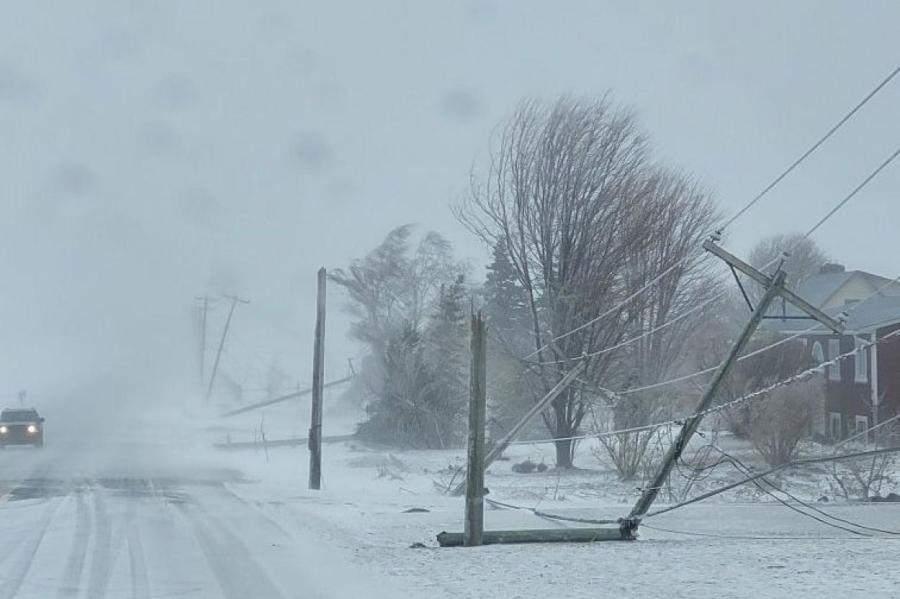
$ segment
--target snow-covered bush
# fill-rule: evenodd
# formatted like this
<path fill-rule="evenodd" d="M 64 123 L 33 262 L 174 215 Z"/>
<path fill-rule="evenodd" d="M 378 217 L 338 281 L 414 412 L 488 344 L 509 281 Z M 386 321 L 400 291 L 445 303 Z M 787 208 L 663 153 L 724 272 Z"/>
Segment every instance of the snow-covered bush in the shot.
<path fill-rule="evenodd" d="M 770 466 L 778 466 L 789 462 L 794 458 L 800 441 L 808 435 L 821 393 L 821 386 L 815 381 L 806 381 L 775 389 L 762 400 L 749 405 L 748 413 L 748 430 L 750 439 L 757 452 Z"/>

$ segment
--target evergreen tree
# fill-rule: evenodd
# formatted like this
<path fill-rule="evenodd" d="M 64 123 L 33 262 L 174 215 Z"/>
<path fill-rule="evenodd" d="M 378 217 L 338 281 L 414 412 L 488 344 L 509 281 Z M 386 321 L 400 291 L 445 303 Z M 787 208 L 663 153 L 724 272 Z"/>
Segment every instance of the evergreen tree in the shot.
<path fill-rule="evenodd" d="M 442 287 L 435 310 L 429 321 L 427 333 L 426 360 L 431 371 L 435 373 L 436 412 L 442 414 L 444 419 L 442 423 L 447 438 L 461 437 L 467 397 L 469 355 L 468 342 L 469 338 L 468 315 L 469 311 L 466 306 L 467 289 L 463 275 L 459 275 L 452 283 Z"/>
<path fill-rule="evenodd" d="M 523 350 L 522 344 L 527 340 L 528 312 L 527 296 L 518 281 L 517 272 L 511 261 L 505 245 L 501 239 L 493 246 L 493 260 L 487 267 L 487 273 L 483 290 L 485 315 L 494 334 L 505 342 L 512 351 Z"/>
<path fill-rule="evenodd" d="M 532 405 L 530 395 L 523 387 L 527 382 L 521 357 L 529 352 L 529 308 L 526 295 L 518 280 L 517 272 L 511 261 L 505 244 L 500 239 L 493 247 L 493 260 L 487 267 L 486 279 L 482 289 L 484 304 L 484 313 L 487 318 L 489 335 L 488 346 L 488 426 L 491 437 L 499 437 L 524 415 Z"/>

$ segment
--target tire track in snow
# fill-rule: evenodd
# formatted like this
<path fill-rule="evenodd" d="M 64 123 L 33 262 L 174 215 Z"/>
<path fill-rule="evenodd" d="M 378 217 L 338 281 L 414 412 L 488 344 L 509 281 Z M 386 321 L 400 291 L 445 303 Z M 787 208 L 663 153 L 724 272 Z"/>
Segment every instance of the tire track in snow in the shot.
<path fill-rule="evenodd" d="M 255 513 L 261 519 L 275 532 L 289 539 L 293 538 L 293 534 L 278 521 L 257 502 L 246 498 L 236 492 L 227 484 L 223 484 L 215 487 L 221 496 L 228 499 L 239 503 Z"/>
<path fill-rule="evenodd" d="M 129 497 L 126 516 L 127 538 L 129 554 L 129 560 L 132 582 L 132 595 L 134 599 L 150 599 L 150 592 L 148 570 L 141 537 L 141 520 L 137 515 L 137 504 L 144 501 L 140 494 L 138 487 L 136 486 Z M 149 486 L 149 481 L 140 481 L 138 486 Z"/>
<path fill-rule="evenodd" d="M 92 556 L 87 589 L 87 597 L 94 599 L 102 599 L 106 594 L 113 563 L 112 538 L 112 523 L 106 507 L 105 500 L 95 489 L 92 493 L 94 509 L 94 546 Z"/>
<path fill-rule="evenodd" d="M 4 583 L 0 588 L 0 598 L 5 599 L 12 599 L 17 595 L 27 576 L 50 524 L 63 501 L 57 497 L 56 501 L 52 500 L 46 509 L 39 528 L 35 529 L 31 535 L 16 543 L 21 549 L 19 559 L 11 563 L 11 568 L 5 572 Z"/>
<path fill-rule="evenodd" d="M 195 506 L 185 503 L 178 506 L 183 516 L 192 527 L 198 543 L 210 568 L 215 576 L 225 599 L 246 599 L 250 597 L 264 597 L 268 599 L 284 599 L 284 595 L 254 558 L 251 552 L 240 538 L 229 530 L 224 523 L 209 516 Z"/>
<path fill-rule="evenodd" d="M 87 554 L 87 548 L 90 535 L 91 514 L 86 501 L 84 489 L 77 489 L 75 493 L 76 507 L 76 526 L 71 548 L 66 563 L 62 578 L 62 583 L 57 592 L 57 598 L 76 596 L 79 592 L 81 579 Z"/>

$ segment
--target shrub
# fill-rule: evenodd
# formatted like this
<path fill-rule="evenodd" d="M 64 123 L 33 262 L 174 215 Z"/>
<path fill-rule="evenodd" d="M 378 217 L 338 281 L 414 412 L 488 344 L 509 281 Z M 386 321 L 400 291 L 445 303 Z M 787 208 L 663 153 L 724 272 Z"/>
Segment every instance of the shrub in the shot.
<path fill-rule="evenodd" d="M 748 406 L 748 430 L 750 439 L 757 452 L 770 466 L 779 466 L 790 462 L 795 456 L 799 443 L 809 432 L 817 403 L 821 395 L 821 386 L 816 380 L 797 383 L 773 390 L 765 399 Z"/>

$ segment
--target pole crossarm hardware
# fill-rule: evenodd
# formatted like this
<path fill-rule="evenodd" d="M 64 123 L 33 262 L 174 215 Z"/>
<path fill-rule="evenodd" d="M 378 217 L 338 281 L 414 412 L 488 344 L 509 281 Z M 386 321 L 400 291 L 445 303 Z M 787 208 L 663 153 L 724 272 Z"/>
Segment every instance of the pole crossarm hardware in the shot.
<path fill-rule="evenodd" d="M 779 296 L 837 333 L 843 333 L 843 324 L 827 315 L 784 287 L 786 274 L 782 268 L 784 260 L 778 265 L 774 274 L 770 276 L 763 273 L 718 246 L 713 238 L 704 242 L 703 248 L 724 261 L 731 267 L 742 272 L 763 286 L 766 290 L 729 354 L 716 371 L 708 387 L 696 408 L 693 416 L 686 421 L 668 452 L 649 486 L 645 488 L 629 515 L 619 521 L 623 538 L 634 538 L 643 517 L 647 514 L 674 467 L 699 427 L 705 413 L 713 403 L 720 386 L 729 374 L 772 303 Z"/>
<path fill-rule="evenodd" d="M 718 246 L 711 238 L 703 243 L 703 248 L 723 260 L 732 268 L 740 271 L 754 280 L 767 289 L 772 283 L 774 275 L 768 276 L 737 257 Z M 836 333 L 841 334 L 844 329 L 844 323 L 828 315 L 808 302 L 798 295 L 787 288 L 783 288 L 776 293 L 812 318 L 819 321 Z"/>

